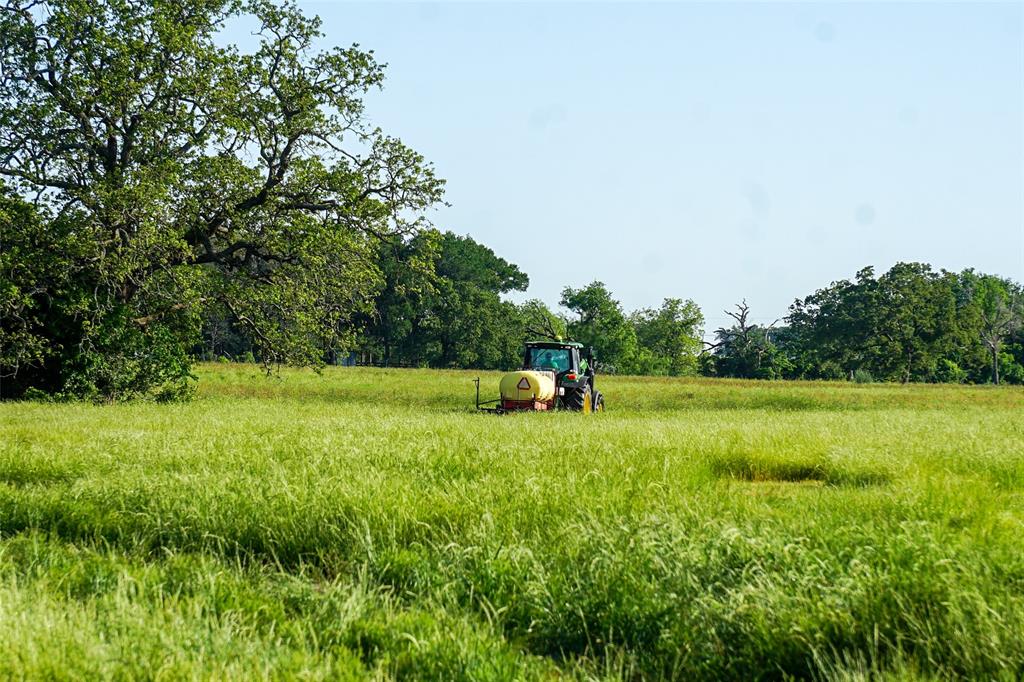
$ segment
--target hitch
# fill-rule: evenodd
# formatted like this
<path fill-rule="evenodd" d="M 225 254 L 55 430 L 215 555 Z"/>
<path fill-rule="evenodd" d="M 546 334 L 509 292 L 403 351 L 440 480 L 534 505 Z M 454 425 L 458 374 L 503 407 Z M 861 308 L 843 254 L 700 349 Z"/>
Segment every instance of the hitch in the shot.
<path fill-rule="evenodd" d="M 488 407 L 486 406 L 501 402 L 500 398 L 492 400 L 481 402 L 480 397 L 480 379 L 478 376 L 474 381 L 476 389 L 476 410 L 498 414 L 502 414 L 506 411 L 499 405 L 492 407 Z"/>

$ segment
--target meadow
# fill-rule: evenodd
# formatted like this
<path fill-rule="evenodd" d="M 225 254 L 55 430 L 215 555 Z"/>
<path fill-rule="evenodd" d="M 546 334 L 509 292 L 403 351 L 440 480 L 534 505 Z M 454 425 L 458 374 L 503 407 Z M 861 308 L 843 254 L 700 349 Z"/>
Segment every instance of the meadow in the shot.
<path fill-rule="evenodd" d="M 473 372 L 329 368 L 322 374 L 289 370 L 268 378 L 252 365 L 201 365 L 198 398 L 186 404 L 0 404 L 0 678 L 31 679 L 951 679 L 1020 679 L 1024 672 L 1024 390 L 1010 387 L 909 386 L 599 377 L 609 410 L 593 417 L 567 413 L 497 416 L 473 413 Z M 498 373 L 483 373 L 483 392 L 496 392 Z"/>

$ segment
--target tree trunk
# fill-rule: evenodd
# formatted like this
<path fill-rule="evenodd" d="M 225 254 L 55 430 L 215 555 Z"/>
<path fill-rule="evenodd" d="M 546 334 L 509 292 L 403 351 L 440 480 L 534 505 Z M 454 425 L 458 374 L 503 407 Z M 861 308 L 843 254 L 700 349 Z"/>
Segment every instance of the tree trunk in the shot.
<path fill-rule="evenodd" d="M 391 330 L 389 322 L 384 324 L 382 324 L 381 343 L 383 355 L 382 354 L 381 360 L 384 367 L 389 366 L 391 355 Z"/>
<path fill-rule="evenodd" d="M 993 381 L 994 385 L 999 385 L 998 357 L 998 352 L 997 348 L 994 344 L 991 348 L 992 352 L 993 372 Z"/>

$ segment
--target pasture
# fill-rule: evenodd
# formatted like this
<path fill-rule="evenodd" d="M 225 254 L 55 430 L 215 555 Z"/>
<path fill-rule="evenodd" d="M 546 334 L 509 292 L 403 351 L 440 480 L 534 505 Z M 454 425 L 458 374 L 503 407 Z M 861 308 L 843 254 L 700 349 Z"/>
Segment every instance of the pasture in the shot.
<path fill-rule="evenodd" d="M 322 375 L 292 370 L 267 379 L 252 365 L 203 365 L 197 400 L 183 404 L 0 404 L 0 677 L 30 679 L 731 679 L 1020 678 L 1024 671 L 1024 392 L 1017 388 L 873 385 L 599 377 L 609 411 L 590 417 L 567 413 L 496 416 L 473 413 L 473 372 L 328 368 Z M 498 373 L 483 373 L 482 391 L 496 393 Z"/>

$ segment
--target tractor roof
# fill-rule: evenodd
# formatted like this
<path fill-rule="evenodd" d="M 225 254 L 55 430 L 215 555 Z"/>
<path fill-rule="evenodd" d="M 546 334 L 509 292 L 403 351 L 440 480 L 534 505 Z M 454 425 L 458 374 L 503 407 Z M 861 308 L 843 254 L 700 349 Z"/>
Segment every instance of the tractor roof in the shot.
<path fill-rule="evenodd" d="M 576 348 L 583 349 L 583 343 L 568 341 L 554 341 L 548 340 L 546 341 L 530 341 L 526 343 L 526 347 L 555 348 Z"/>

